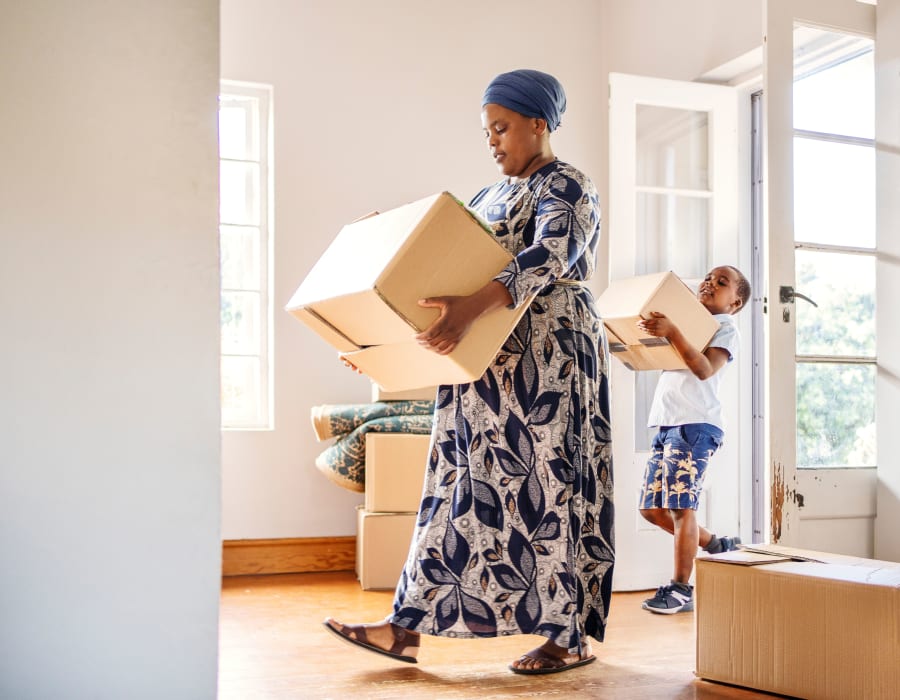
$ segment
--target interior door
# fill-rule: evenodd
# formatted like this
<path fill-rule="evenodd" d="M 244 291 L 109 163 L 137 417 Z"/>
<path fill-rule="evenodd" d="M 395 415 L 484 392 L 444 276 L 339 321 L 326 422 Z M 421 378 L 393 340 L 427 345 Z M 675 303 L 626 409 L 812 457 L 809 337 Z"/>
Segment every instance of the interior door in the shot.
<path fill-rule="evenodd" d="M 733 264 L 749 274 L 749 242 L 741 242 L 738 193 L 738 98 L 735 88 L 611 73 L 610 78 L 610 193 L 609 212 L 610 280 L 670 270 L 694 287 L 709 269 L 718 264 Z M 645 422 L 659 372 L 633 372 L 613 359 L 611 376 L 613 453 L 615 475 L 617 561 L 613 584 L 618 591 L 653 588 L 672 578 L 673 538 L 644 521 L 638 513 L 638 499 L 652 434 Z M 749 499 L 741 499 L 741 482 L 750 482 L 740 465 L 749 470 L 750 433 L 749 396 L 750 335 L 749 314 L 735 318 L 742 333 L 742 358 L 726 369 L 721 395 L 726 423 L 725 443 L 711 461 L 698 515 L 700 522 L 718 534 L 750 535 Z"/>

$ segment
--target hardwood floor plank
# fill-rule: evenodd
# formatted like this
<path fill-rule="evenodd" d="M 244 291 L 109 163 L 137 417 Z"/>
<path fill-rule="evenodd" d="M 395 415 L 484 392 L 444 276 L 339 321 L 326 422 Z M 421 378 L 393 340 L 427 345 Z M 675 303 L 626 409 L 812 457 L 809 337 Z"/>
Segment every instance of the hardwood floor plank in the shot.
<path fill-rule="evenodd" d="M 390 611 L 393 592 L 363 591 L 351 572 L 230 577 L 223 579 L 220 624 L 219 700 L 318 700 L 354 698 L 381 700 L 400 698 L 453 698 L 566 697 L 576 692 L 585 697 L 618 700 L 703 700 L 769 698 L 774 696 L 696 679 L 693 674 L 695 646 L 693 614 L 653 615 L 639 608 L 647 593 L 618 593 L 613 595 L 606 643 L 593 645 L 599 661 L 571 672 L 541 676 L 519 676 L 506 669 L 511 660 L 544 641 L 541 637 L 512 636 L 494 639 L 460 640 L 423 636 L 418 665 L 405 664 L 343 644 L 324 629 L 321 622 L 328 614 L 347 622 L 369 622 L 383 619 Z"/>

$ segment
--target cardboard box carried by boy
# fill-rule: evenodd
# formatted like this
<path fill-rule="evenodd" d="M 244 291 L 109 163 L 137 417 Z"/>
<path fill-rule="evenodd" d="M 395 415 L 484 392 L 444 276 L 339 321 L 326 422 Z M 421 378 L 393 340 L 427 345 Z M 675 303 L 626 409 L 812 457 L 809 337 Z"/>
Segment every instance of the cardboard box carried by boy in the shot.
<path fill-rule="evenodd" d="M 670 271 L 666 271 L 612 281 L 597 301 L 597 307 L 607 331 L 610 353 L 631 370 L 670 370 L 685 369 L 686 365 L 679 354 L 666 339 L 652 336 L 640 330 L 637 325 L 639 318 L 649 319 L 651 311 L 662 313 L 672 320 L 691 344 L 703 351 L 720 325 L 680 278 Z"/>

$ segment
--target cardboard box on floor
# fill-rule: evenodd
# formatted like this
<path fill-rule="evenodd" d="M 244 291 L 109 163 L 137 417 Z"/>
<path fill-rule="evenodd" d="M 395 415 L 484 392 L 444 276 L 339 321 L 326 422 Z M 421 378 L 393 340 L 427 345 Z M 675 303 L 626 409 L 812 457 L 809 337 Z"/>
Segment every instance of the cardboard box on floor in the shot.
<path fill-rule="evenodd" d="M 422 496 L 423 483 L 429 454 L 430 435 L 370 432 L 366 436 L 365 469 L 365 510 L 372 512 L 418 512 Z"/>
<path fill-rule="evenodd" d="M 696 611 L 697 675 L 703 678 L 791 696 L 821 700 L 886 700 L 900 697 L 900 564 L 770 545 L 754 545 L 750 548 L 722 554 L 699 557 L 696 561 Z"/>
<path fill-rule="evenodd" d="M 704 350 L 720 325 L 685 284 L 671 271 L 613 280 L 597 300 L 597 307 L 607 331 L 610 353 L 631 370 L 673 370 L 687 368 L 680 355 L 664 338 L 657 338 L 641 331 L 636 324 L 641 318 L 648 319 L 653 311 L 665 314 L 676 324 L 690 343 L 700 350 Z"/>
<path fill-rule="evenodd" d="M 377 590 L 394 589 L 399 580 L 409 549 L 416 522 L 416 513 L 371 513 L 358 506 L 358 524 L 356 548 L 356 573 L 363 590 Z"/>
<path fill-rule="evenodd" d="M 515 310 L 499 308 L 479 318 L 453 352 L 443 356 L 420 347 L 413 337 L 432 323 L 439 311 L 417 305 L 419 299 L 431 296 L 471 294 L 488 282 L 508 264 L 513 257 L 494 239 L 484 223 L 446 191 L 344 226 L 292 297 L 285 308 L 338 350 L 340 354 L 388 392 L 445 384 L 466 383 L 480 378 L 527 309 L 527 302 Z"/>
<path fill-rule="evenodd" d="M 400 391 L 385 391 L 376 383 L 372 381 L 371 402 L 412 400 L 426 400 L 430 401 L 435 400 L 437 391 L 437 386 L 431 386 Z"/>

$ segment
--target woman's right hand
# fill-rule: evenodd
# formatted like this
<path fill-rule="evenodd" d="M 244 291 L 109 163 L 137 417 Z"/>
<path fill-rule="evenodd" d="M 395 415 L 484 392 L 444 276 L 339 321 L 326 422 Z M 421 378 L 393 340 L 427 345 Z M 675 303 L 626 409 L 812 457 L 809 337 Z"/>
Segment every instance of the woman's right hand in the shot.
<path fill-rule="evenodd" d="M 466 296 L 441 296 L 418 300 L 419 305 L 438 309 L 439 314 L 436 320 L 415 337 L 421 346 L 442 355 L 448 354 L 454 350 L 476 320 L 482 315 L 492 310 L 512 303 L 512 298 L 506 287 L 497 280 L 492 280 L 474 293 Z"/>
<path fill-rule="evenodd" d="M 438 318 L 424 330 L 415 336 L 420 345 L 440 355 L 446 355 L 453 351 L 479 315 L 479 311 L 471 301 L 471 297 L 455 296 L 442 296 L 423 299 L 418 302 L 420 306 L 438 309 L 439 313 Z"/>

